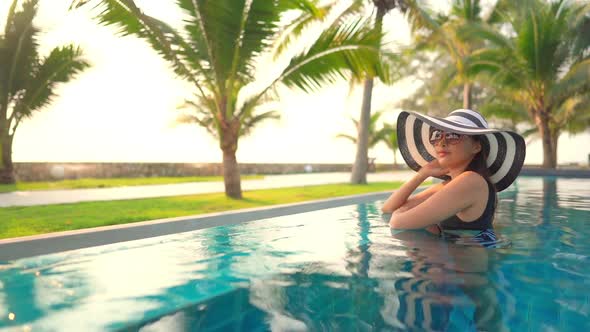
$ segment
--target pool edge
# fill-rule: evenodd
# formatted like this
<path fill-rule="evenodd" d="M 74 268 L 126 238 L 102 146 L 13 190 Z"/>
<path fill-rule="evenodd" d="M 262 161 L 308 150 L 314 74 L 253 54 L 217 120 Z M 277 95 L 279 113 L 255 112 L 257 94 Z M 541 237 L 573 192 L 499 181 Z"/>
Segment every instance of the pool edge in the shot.
<path fill-rule="evenodd" d="M 264 219 L 343 206 L 370 202 L 388 197 L 395 190 L 378 192 L 294 203 L 203 214 L 136 222 L 132 223 L 59 232 L 0 240 L 0 261 L 6 261 L 35 256 L 129 241 L 186 232 L 218 226 L 232 225 L 255 220 Z M 429 185 L 425 185 L 418 188 L 424 189 Z"/>

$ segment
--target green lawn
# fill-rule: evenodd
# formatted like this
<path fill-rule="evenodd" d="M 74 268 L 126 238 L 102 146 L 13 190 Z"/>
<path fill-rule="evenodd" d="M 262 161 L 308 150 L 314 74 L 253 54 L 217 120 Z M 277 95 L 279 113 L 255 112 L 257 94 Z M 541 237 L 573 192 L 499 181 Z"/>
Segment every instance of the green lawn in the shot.
<path fill-rule="evenodd" d="M 0 208 L 0 238 L 7 238 L 94 227 L 120 224 L 165 218 L 191 215 L 289 203 L 380 191 L 392 190 L 400 186 L 402 182 L 380 182 L 367 185 L 336 184 L 289 188 L 261 190 L 244 192 L 244 200 L 229 199 L 222 193 L 133 200 L 93 202 L 25 207 L 16 207 Z"/>
<path fill-rule="evenodd" d="M 103 188 L 129 186 L 146 185 L 169 184 L 191 182 L 200 182 L 223 181 L 223 177 L 219 176 L 202 176 L 198 177 L 165 177 L 143 178 L 109 178 L 101 179 L 91 178 L 44 182 L 18 182 L 13 185 L 0 185 L 0 193 L 4 192 L 42 190 L 72 189 L 91 188 Z M 254 175 L 250 176 L 242 176 L 241 180 L 260 179 L 265 177 L 261 175 Z"/>

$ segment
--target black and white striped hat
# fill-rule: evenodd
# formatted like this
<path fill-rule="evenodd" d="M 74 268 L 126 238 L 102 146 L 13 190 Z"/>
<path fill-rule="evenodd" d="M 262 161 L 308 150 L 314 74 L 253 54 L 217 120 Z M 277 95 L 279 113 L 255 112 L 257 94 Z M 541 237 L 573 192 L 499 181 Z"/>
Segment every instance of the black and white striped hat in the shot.
<path fill-rule="evenodd" d="M 434 148 L 429 142 L 430 127 L 445 131 L 468 135 L 482 135 L 489 145 L 489 153 L 486 163 L 491 175 L 490 179 L 495 185 L 498 192 L 507 188 L 517 177 L 523 165 L 526 153 L 526 147 L 524 139 L 516 132 L 490 128 L 482 115 L 469 109 L 459 109 L 452 112 L 445 118 L 434 117 L 406 111 L 401 112 L 397 121 L 397 131 L 399 148 L 404 159 L 410 168 L 417 171 L 423 166 L 436 158 L 436 153 Z"/>

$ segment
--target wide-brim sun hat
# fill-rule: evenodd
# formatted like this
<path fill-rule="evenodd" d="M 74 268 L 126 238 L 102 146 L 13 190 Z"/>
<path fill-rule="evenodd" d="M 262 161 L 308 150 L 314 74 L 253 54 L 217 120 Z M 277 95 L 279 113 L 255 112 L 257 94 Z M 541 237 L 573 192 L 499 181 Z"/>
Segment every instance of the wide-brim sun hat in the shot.
<path fill-rule="evenodd" d="M 490 149 L 486 162 L 490 175 L 490 179 L 499 193 L 511 185 L 517 177 L 523 165 L 526 153 L 526 145 L 522 136 L 512 131 L 499 129 L 489 128 L 487 122 L 483 116 L 477 112 L 467 109 L 457 109 L 444 118 L 435 117 L 413 112 L 404 111 L 399 114 L 397 122 L 397 132 L 399 149 L 405 161 L 410 168 L 416 171 L 436 158 L 436 152 L 433 145 L 428 142 L 431 128 L 438 129 L 443 131 L 467 135 L 481 135 Z M 443 179 L 449 178 L 443 175 Z"/>

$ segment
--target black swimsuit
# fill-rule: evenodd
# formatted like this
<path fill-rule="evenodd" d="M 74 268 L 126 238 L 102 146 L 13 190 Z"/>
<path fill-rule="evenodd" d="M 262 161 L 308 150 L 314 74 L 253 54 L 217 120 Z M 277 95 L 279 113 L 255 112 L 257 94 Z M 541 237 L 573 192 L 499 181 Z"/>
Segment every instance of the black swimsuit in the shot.
<path fill-rule="evenodd" d="M 454 215 L 440 222 L 439 227 L 443 230 L 484 230 L 493 228 L 492 224 L 494 217 L 494 213 L 497 205 L 496 194 L 494 187 L 491 183 L 486 180 L 486 182 L 488 185 L 488 199 L 487 204 L 484 211 L 480 217 L 475 220 L 471 222 L 466 222 L 462 220 L 456 215 Z"/>

